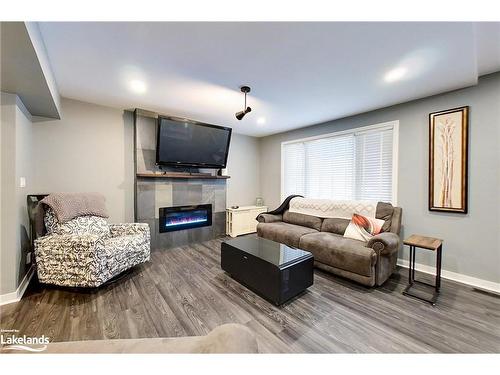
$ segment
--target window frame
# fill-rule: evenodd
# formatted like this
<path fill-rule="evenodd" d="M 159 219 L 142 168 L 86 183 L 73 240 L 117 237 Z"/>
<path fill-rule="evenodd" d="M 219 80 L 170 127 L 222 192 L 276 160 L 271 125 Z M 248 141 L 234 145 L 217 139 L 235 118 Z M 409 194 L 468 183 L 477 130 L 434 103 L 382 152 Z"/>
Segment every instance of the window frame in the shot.
<path fill-rule="evenodd" d="M 281 160 L 280 183 L 280 194 L 282 202 L 286 198 L 284 195 L 284 166 L 285 162 L 284 157 L 284 149 L 287 144 L 300 143 L 326 138 L 352 134 L 354 135 L 362 133 L 372 132 L 387 129 L 392 129 L 393 135 L 392 171 L 392 189 L 393 205 L 397 207 L 398 201 L 398 173 L 399 145 L 399 120 L 395 120 L 386 122 L 339 131 L 308 137 L 286 141 L 281 142 L 281 149 L 280 156 Z"/>

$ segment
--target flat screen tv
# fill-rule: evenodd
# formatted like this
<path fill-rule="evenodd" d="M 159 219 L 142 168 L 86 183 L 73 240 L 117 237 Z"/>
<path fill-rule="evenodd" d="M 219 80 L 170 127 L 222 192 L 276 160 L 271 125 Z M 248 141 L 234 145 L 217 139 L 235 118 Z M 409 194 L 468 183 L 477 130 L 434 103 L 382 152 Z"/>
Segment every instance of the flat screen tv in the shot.
<path fill-rule="evenodd" d="M 159 116 L 158 123 L 156 153 L 156 164 L 163 165 L 185 167 L 212 168 L 225 168 L 226 166 L 231 136 L 231 128 L 168 117 L 163 117 Z"/>

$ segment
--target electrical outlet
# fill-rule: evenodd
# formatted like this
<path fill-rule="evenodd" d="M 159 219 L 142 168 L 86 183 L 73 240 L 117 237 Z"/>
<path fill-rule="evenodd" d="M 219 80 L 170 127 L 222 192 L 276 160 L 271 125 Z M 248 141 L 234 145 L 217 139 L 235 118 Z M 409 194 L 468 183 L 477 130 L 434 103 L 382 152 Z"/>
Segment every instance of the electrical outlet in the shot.
<path fill-rule="evenodd" d="M 26 187 L 26 178 L 24 177 L 20 177 L 19 186 L 22 188 Z"/>
<path fill-rule="evenodd" d="M 31 252 L 29 252 L 28 254 L 27 252 L 26 259 L 26 264 L 31 264 Z"/>

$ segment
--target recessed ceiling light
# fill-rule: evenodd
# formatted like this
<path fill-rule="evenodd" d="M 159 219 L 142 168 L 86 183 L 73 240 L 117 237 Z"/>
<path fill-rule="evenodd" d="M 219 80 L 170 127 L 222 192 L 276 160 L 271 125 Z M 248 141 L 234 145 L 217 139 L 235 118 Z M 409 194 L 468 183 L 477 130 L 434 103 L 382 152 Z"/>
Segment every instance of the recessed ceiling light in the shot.
<path fill-rule="evenodd" d="M 129 86 L 130 84 L 130 89 L 134 92 L 140 94 L 144 93 L 147 89 L 146 85 L 143 81 L 139 80 L 131 80 Z"/>
<path fill-rule="evenodd" d="M 266 123 L 266 119 L 263 117 L 259 117 L 257 120 L 257 124 L 262 125 Z"/>
<path fill-rule="evenodd" d="M 386 82 L 391 83 L 397 81 L 401 79 L 406 75 L 408 71 L 407 68 L 403 67 L 398 67 L 396 68 L 391 70 L 385 74 L 384 79 Z"/>

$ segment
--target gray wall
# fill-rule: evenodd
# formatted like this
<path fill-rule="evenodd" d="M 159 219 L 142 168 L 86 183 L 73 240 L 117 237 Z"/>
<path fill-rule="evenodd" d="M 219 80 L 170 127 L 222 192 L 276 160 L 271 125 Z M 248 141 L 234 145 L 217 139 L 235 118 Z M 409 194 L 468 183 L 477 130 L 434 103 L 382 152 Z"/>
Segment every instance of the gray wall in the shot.
<path fill-rule="evenodd" d="M 33 127 L 35 177 L 37 192 L 42 193 L 61 191 L 71 192 L 86 191 L 102 192 L 105 196 L 111 222 L 120 222 L 133 221 L 133 174 L 134 170 L 133 155 L 133 120 L 132 113 L 117 109 L 66 99 L 62 99 L 62 119 L 37 123 Z"/>
<path fill-rule="evenodd" d="M 481 77 L 477 86 L 321 124 L 262 138 L 260 166 L 261 193 L 266 203 L 272 208 L 280 204 L 280 158 L 281 142 L 394 120 L 400 120 L 399 139 L 398 202 L 403 209 L 404 237 L 414 233 L 444 238 L 443 269 L 494 282 L 500 282 L 500 180 L 499 176 L 500 152 L 500 73 Z M 469 203 L 469 211 L 467 215 L 428 212 L 428 113 L 456 107 L 470 105 Z M 417 262 L 432 265 L 434 260 L 429 253 L 418 252 Z M 407 258 L 407 248 L 403 256 Z"/>
<path fill-rule="evenodd" d="M 31 247 L 29 235 L 29 218 L 27 214 L 27 195 L 34 187 L 35 182 L 34 178 L 33 157 L 33 153 L 32 130 L 33 126 L 30 113 L 26 109 L 18 97 L 18 104 L 16 110 L 16 200 L 16 221 L 17 225 L 16 232 L 16 243 L 18 247 L 17 258 L 18 271 L 17 282 L 18 286 L 32 264 L 26 264 L 26 254 L 31 251 Z M 24 176 L 26 184 L 25 187 L 20 187 L 20 178 Z"/>
<path fill-rule="evenodd" d="M 133 116 L 131 112 L 63 98 L 62 103 L 62 120 L 40 122 L 34 125 L 34 148 L 35 178 L 39 192 L 62 191 L 99 191 L 106 195 L 107 203 L 110 214 L 110 221 L 133 221 Z M 234 134 L 232 141 L 228 163 L 228 172 L 232 177 L 228 183 L 227 204 L 247 205 L 253 204 L 259 193 L 259 142 L 257 138 Z"/>
<path fill-rule="evenodd" d="M 12 94 L 1 93 L 1 191 L 1 204 L 0 261 L 1 267 L 0 294 L 14 293 L 30 267 L 26 263 L 26 255 L 29 250 L 29 242 L 27 234 L 29 230 L 29 224 L 26 207 L 26 196 L 33 187 L 32 148 L 32 124 L 30 115 L 19 98 Z M 19 183 L 19 177 L 26 177 L 26 187 L 20 188 Z"/>
<path fill-rule="evenodd" d="M 260 148 L 259 139 L 257 138 L 233 133 L 229 153 L 227 167 L 227 174 L 231 176 L 227 181 L 227 207 L 235 205 L 243 206 L 248 205 L 255 205 L 255 198 L 260 196 Z"/>

